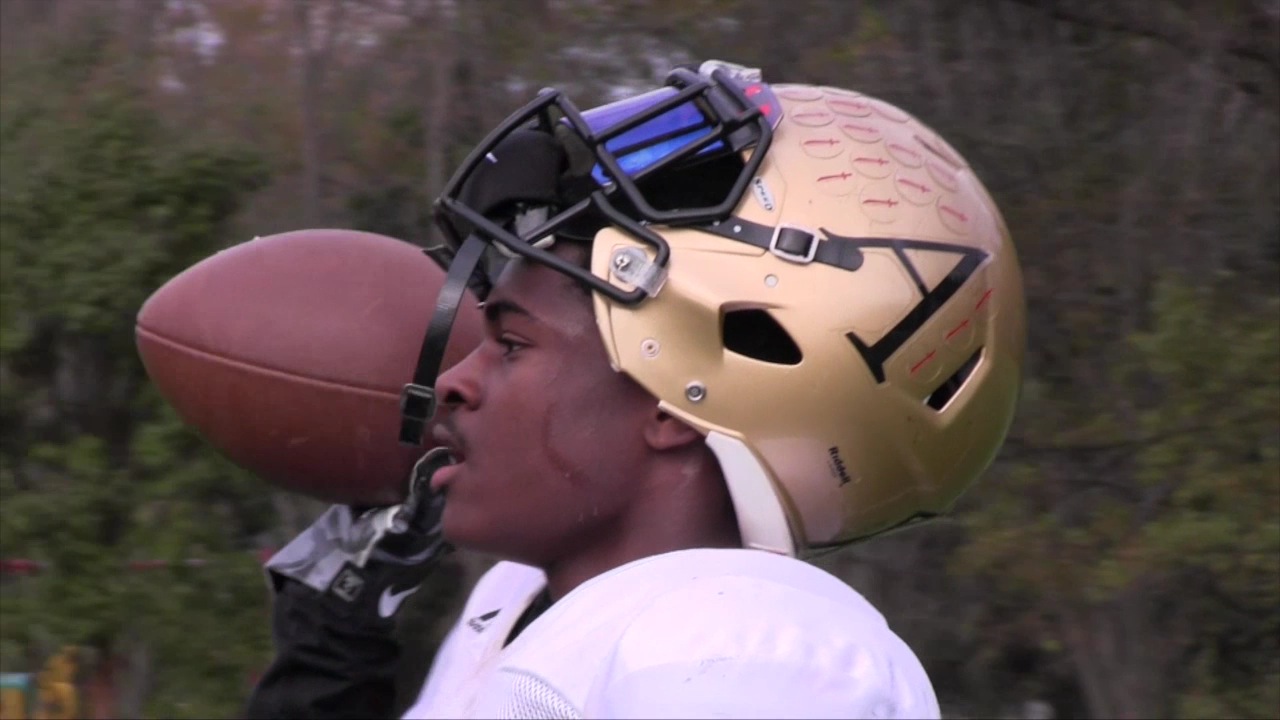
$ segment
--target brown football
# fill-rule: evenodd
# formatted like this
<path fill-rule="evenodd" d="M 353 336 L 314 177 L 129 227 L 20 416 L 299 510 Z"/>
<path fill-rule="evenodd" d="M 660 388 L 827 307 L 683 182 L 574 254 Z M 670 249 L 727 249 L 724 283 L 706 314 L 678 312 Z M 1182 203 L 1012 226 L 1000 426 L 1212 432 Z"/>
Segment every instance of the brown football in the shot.
<path fill-rule="evenodd" d="M 137 317 L 136 341 L 147 374 L 181 418 L 228 458 L 271 483 L 327 502 L 372 505 L 393 504 L 404 497 L 409 469 L 431 444 L 413 448 L 398 442 L 400 390 L 411 378 L 445 273 L 415 245 L 384 236 L 347 230 L 302 230 L 257 239 L 226 249 L 192 266 L 162 286 L 143 305 Z M 482 325 L 474 297 L 468 296 L 460 305 L 442 368 L 451 367 L 480 342 Z"/>

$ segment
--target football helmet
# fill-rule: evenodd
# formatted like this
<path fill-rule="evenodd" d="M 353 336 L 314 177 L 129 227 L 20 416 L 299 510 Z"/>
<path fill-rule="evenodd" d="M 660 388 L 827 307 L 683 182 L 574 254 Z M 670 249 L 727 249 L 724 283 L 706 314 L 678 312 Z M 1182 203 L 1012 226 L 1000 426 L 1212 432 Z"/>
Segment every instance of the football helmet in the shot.
<path fill-rule="evenodd" d="M 469 155 L 437 201 L 437 219 L 449 241 L 450 280 L 442 291 L 413 382 L 405 387 L 403 440 L 414 443 L 434 408 L 432 386 L 455 305 L 467 284 L 484 292 L 487 247 L 547 264 L 591 288 L 600 335 L 613 365 L 658 397 L 661 407 L 702 432 L 720 463 L 739 521 L 744 545 L 791 555 L 842 544 L 944 513 L 992 461 L 1009 428 L 1019 392 L 1025 343 L 1025 303 L 1015 248 L 995 203 L 963 157 L 924 123 L 887 102 L 849 90 L 801 84 L 766 84 L 757 70 L 712 60 L 697 68 L 676 68 L 661 89 L 582 112 L 560 91 L 546 90 L 503 123 Z M 590 267 L 579 267 L 548 251 L 556 241 L 587 242 L 592 248 Z"/>

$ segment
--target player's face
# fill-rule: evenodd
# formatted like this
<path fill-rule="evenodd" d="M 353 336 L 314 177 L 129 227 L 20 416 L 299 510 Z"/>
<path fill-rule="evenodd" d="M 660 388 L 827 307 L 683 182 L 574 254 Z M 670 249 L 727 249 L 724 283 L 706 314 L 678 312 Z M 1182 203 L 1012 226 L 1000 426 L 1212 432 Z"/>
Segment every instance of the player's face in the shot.
<path fill-rule="evenodd" d="M 438 379 L 437 388 L 442 404 L 437 436 L 457 450 L 462 462 L 437 474 L 436 483 L 448 494 L 443 524 L 446 539 L 460 546 L 544 567 L 593 543 L 608 542 L 637 485 L 631 481 L 644 457 L 643 423 L 657 405 L 656 400 L 630 379 L 611 369 L 595 323 L 589 296 L 565 276 L 537 263 L 516 261 L 505 270 L 484 304 L 486 332 L 484 341 L 469 356 Z M 582 252 L 577 248 L 564 248 L 559 254 Z"/>

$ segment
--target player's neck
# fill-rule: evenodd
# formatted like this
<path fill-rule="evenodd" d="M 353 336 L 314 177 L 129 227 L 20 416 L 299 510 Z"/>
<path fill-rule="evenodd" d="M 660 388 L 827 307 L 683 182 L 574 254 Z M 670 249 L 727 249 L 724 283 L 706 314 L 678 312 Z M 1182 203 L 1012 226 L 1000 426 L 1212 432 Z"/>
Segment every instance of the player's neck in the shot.
<path fill-rule="evenodd" d="M 714 467 L 693 477 L 686 468 L 660 468 L 656 480 L 643 483 L 650 491 L 640 495 L 625 515 L 612 524 L 606 533 L 577 548 L 544 569 L 548 578 L 548 589 L 553 600 L 558 600 L 586 581 L 625 564 L 651 556 L 687 549 L 741 547 L 738 525 L 718 468 Z"/>

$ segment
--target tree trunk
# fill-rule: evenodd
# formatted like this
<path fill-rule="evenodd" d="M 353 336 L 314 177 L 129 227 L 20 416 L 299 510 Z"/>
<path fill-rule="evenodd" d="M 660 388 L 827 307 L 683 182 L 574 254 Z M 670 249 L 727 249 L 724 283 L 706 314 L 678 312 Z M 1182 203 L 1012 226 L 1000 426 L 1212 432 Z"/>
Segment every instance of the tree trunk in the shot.
<path fill-rule="evenodd" d="M 452 108 L 456 35 L 454 12 L 451 8 L 435 0 L 424 0 L 424 11 L 421 16 L 426 26 L 428 41 L 423 44 L 424 54 L 421 68 L 424 75 L 422 101 L 420 106 L 423 137 L 425 191 L 428 202 L 423 209 L 429 222 L 433 210 L 431 204 L 441 191 L 447 179 L 449 170 L 449 119 Z M 427 222 L 427 246 L 436 245 L 443 239 L 434 223 Z"/>
<path fill-rule="evenodd" d="M 322 144 L 323 122 L 320 109 L 323 101 L 325 73 L 337 35 L 341 32 L 345 7 L 344 0 L 334 0 L 323 6 L 314 0 L 293 0 L 294 29 L 299 60 L 301 95 L 301 150 L 304 221 L 309 227 L 321 227 L 324 222 L 322 176 L 323 148 Z M 321 8 L 328 12 L 318 13 Z"/>

